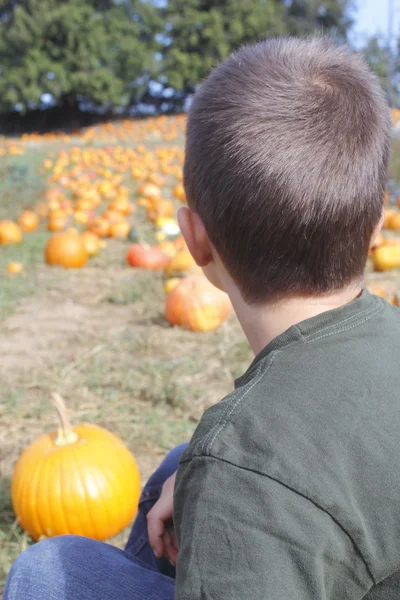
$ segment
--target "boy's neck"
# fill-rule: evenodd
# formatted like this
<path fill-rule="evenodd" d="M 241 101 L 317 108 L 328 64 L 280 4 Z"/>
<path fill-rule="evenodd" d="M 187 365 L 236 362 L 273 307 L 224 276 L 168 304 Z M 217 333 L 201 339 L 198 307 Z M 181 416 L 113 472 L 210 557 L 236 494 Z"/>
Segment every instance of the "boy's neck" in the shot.
<path fill-rule="evenodd" d="M 235 311 L 250 345 L 255 355 L 257 354 L 275 338 L 294 325 L 325 312 L 341 307 L 358 297 L 362 291 L 362 285 L 358 283 L 330 296 L 308 298 L 300 297 L 293 298 L 275 303 L 268 303 L 257 305 L 247 305 L 238 293 L 229 294 L 231 298 Z"/>

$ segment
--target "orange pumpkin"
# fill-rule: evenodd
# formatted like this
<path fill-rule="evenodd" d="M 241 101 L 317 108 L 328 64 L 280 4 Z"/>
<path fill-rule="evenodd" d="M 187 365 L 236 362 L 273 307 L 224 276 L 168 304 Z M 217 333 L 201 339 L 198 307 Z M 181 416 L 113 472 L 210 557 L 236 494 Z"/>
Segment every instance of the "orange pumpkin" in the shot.
<path fill-rule="evenodd" d="M 47 229 L 52 232 L 61 231 L 65 228 L 68 221 L 67 217 L 61 217 L 55 216 L 57 217 L 50 217 L 48 222 Z"/>
<path fill-rule="evenodd" d="M 111 223 L 110 230 L 110 236 L 114 238 L 126 238 L 128 235 L 131 229 L 131 225 L 126 221 L 122 220 L 118 222 Z"/>
<path fill-rule="evenodd" d="M 8 264 L 7 269 L 8 273 L 11 274 L 17 274 L 23 271 L 23 266 L 21 263 L 17 262 L 12 262 Z"/>
<path fill-rule="evenodd" d="M 54 399 L 61 418 L 60 430 L 41 435 L 23 452 L 16 465 L 12 480 L 11 492 L 13 508 L 20 526 L 35 540 L 65 534 L 74 534 L 101 540 L 105 540 L 117 534 L 129 524 L 136 514 L 140 492 L 140 477 L 138 467 L 132 455 L 119 438 L 102 428 L 88 423 L 71 427 L 61 398 L 54 393 Z"/>
<path fill-rule="evenodd" d="M 33 211 L 29 210 L 24 210 L 18 218 L 18 223 L 21 228 L 23 232 L 31 232 L 36 230 L 39 224 L 39 218 L 37 214 Z"/>
<path fill-rule="evenodd" d="M 162 242 L 158 245 L 163 251 L 166 254 L 171 258 L 175 256 L 177 252 L 177 250 L 173 243 L 170 241 L 160 241 Z"/>
<path fill-rule="evenodd" d="M 110 234 L 110 222 L 106 219 L 101 217 L 97 217 L 90 221 L 88 227 L 89 231 L 93 232 L 100 237 L 108 237 Z"/>
<path fill-rule="evenodd" d="M 137 192 L 139 196 L 143 196 L 147 198 L 157 198 L 161 197 L 161 191 L 159 187 L 151 183 L 142 183 L 138 188 Z"/>
<path fill-rule="evenodd" d="M 384 216 L 383 227 L 387 228 L 391 219 L 393 215 L 397 214 L 397 211 L 393 209 L 388 208 L 384 208 Z"/>
<path fill-rule="evenodd" d="M 117 197 L 110 203 L 109 208 L 110 210 L 118 212 L 124 215 L 128 215 L 132 213 L 134 210 L 134 205 L 127 199 L 129 198 L 121 197 Z"/>
<path fill-rule="evenodd" d="M 132 267 L 137 267 L 152 270 L 157 270 L 165 268 L 165 267 L 169 261 L 169 256 L 165 254 L 162 249 L 157 246 L 153 246 L 142 244 L 134 244 L 129 249 L 127 255 L 127 263 Z"/>
<path fill-rule="evenodd" d="M 173 216 L 175 212 L 175 207 L 171 200 L 159 199 L 150 206 L 148 207 L 147 212 L 148 219 L 153 222 L 155 222 L 161 218 L 169 218 Z"/>
<path fill-rule="evenodd" d="M 374 250 L 373 259 L 373 266 L 376 271 L 384 271 L 389 270 L 400 267 L 400 244 L 393 244 L 391 245 L 384 245 L 379 247 Z"/>
<path fill-rule="evenodd" d="M 22 238 L 22 235 L 20 227 L 12 221 L 2 221 L 0 224 L 0 244 L 12 244 L 21 242 Z"/>
<path fill-rule="evenodd" d="M 171 259 L 165 269 L 165 276 L 171 276 L 177 274 L 183 273 L 196 268 L 196 264 L 190 252 L 186 246 L 180 250 L 179 249 Z"/>
<path fill-rule="evenodd" d="M 80 268 L 85 265 L 88 259 L 88 254 L 84 243 L 81 237 L 75 233 L 61 232 L 53 235 L 49 240 L 45 249 L 45 259 L 47 263 L 52 266 L 61 266 L 65 268 Z"/>
<path fill-rule="evenodd" d="M 97 235 L 90 231 L 86 231 L 81 234 L 81 238 L 84 244 L 86 251 L 89 256 L 93 256 L 99 253 L 100 247 L 100 241 Z"/>
<path fill-rule="evenodd" d="M 102 214 L 102 218 L 108 219 L 107 220 L 111 223 L 119 222 L 123 220 L 124 220 L 124 215 L 119 212 L 118 212 L 114 210 L 108 209 Z"/>
<path fill-rule="evenodd" d="M 164 286 L 164 290 L 166 294 L 168 294 L 181 282 L 181 278 L 175 277 L 166 280 Z"/>
<path fill-rule="evenodd" d="M 229 297 L 210 283 L 203 275 L 196 275 L 182 279 L 180 283 L 173 288 L 166 298 L 165 309 L 165 315 L 170 324 L 184 327 L 193 331 L 202 332 L 214 330 L 218 328 L 226 319 L 231 311 L 231 303 Z"/>
<path fill-rule="evenodd" d="M 173 191 L 175 197 L 181 201 L 182 203 L 186 203 L 186 197 L 183 185 L 182 183 L 178 183 L 175 187 Z"/>
<path fill-rule="evenodd" d="M 391 229 L 396 230 L 400 230 L 400 212 L 395 212 L 390 218 L 388 222 L 388 228 Z"/>

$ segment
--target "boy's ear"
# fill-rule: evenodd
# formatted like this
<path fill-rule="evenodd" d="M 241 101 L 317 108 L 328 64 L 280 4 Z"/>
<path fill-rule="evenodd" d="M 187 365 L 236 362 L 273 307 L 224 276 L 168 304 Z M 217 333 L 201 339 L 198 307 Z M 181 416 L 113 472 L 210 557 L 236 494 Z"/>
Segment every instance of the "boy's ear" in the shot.
<path fill-rule="evenodd" d="M 382 214 L 380 219 L 378 223 L 374 229 L 371 239 L 370 246 L 371 249 L 374 245 L 375 241 L 377 237 L 380 233 L 383 226 L 384 218 L 384 211 L 382 211 Z"/>
<path fill-rule="evenodd" d="M 178 221 L 181 231 L 189 250 L 198 266 L 202 267 L 206 267 L 209 263 L 213 261 L 212 246 L 202 221 L 199 215 L 187 207 L 180 207 L 177 214 Z"/>

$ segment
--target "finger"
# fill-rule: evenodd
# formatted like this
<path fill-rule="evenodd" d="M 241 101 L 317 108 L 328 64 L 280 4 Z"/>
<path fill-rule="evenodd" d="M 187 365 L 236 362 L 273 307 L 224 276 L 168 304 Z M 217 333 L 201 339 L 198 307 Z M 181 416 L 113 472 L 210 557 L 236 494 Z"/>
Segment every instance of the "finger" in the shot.
<path fill-rule="evenodd" d="M 165 531 L 163 538 L 165 551 L 165 555 L 167 559 L 174 566 L 176 566 L 176 560 L 177 552 L 174 546 L 173 540 L 174 534 L 172 530 L 169 529 Z"/>
<path fill-rule="evenodd" d="M 147 515 L 147 527 L 148 531 L 149 543 L 153 550 L 157 558 L 161 557 L 164 553 L 164 549 L 163 536 L 165 529 L 164 521 L 163 521 L 157 517 L 159 516 L 151 511 Z"/>

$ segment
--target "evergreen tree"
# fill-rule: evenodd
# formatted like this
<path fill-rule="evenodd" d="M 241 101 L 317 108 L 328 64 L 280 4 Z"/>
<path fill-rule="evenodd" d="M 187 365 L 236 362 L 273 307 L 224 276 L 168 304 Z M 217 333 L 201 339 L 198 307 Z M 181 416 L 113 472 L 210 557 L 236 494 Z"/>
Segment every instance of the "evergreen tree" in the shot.
<path fill-rule="evenodd" d="M 13 110 L 17 105 L 23 112 L 40 105 L 43 94 L 50 94 L 57 103 L 74 108 L 79 101 L 106 108 L 127 105 L 145 83 L 151 72 L 154 54 L 153 29 L 157 24 L 157 12 L 152 4 L 136 0 L 7 0 L 0 3 L 0 110 L 4 112 Z"/>
<path fill-rule="evenodd" d="M 214 65 L 228 56 L 231 51 L 244 44 L 261 40 L 271 36 L 287 34 L 299 35 L 316 31 L 334 32 L 339 39 L 345 39 L 347 30 L 351 24 L 350 14 L 351 0 L 219 0 L 215 1 L 203 0 L 169 0 L 163 12 L 165 24 L 162 68 L 161 75 L 174 89 L 188 93 L 194 90 L 196 86 L 207 74 Z"/>

